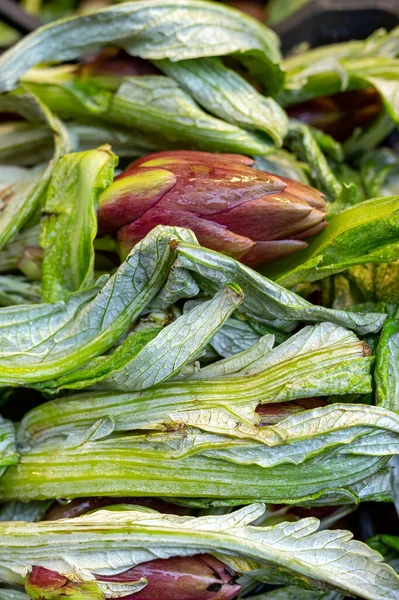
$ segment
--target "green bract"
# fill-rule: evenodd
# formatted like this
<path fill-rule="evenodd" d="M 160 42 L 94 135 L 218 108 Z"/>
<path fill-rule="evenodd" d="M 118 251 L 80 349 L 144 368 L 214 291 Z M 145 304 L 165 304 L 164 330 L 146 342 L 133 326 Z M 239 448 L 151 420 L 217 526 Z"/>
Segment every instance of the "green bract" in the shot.
<path fill-rule="evenodd" d="M 244 313 L 267 323 L 274 318 L 318 322 L 326 320 L 349 327 L 360 333 L 377 332 L 381 327 L 386 315 L 375 313 L 363 314 L 334 311 L 313 305 L 234 260 L 192 244 L 193 236 L 188 230 L 158 227 L 134 248 L 127 259 L 110 279 L 100 278 L 93 287 L 84 289 L 69 296 L 65 300 L 49 305 L 36 305 L 8 308 L 0 312 L 1 337 L 0 382 L 17 385 L 47 381 L 73 371 L 111 348 L 124 333 L 160 290 L 166 279 L 174 259 L 178 256 L 177 266 L 194 272 L 200 286 L 205 292 L 214 291 L 233 280 L 241 286 L 244 295 L 243 308 Z M 59 281 L 63 281 L 65 277 L 62 262 L 54 263 L 54 274 L 59 273 Z M 136 364 L 137 360 L 130 366 L 126 364 L 125 377 Z M 200 343 L 196 351 L 201 351 Z"/>

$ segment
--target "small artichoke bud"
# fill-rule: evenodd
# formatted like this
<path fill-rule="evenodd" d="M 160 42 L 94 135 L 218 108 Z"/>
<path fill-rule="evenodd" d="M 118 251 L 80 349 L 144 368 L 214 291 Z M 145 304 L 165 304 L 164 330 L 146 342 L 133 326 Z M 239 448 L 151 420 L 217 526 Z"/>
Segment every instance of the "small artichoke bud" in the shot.
<path fill-rule="evenodd" d="M 196 235 L 201 245 L 228 255 L 252 266 L 265 263 L 303 249 L 307 246 L 306 240 L 319 232 L 326 226 L 325 215 L 325 202 L 321 193 L 313 188 L 288 179 L 250 168 L 254 161 L 244 156 L 191 151 L 170 151 L 153 154 L 136 160 L 100 196 L 98 214 L 100 234 L 116 233 L 122 258 L 156 225 L 173 225 L 191 229 Z"/>

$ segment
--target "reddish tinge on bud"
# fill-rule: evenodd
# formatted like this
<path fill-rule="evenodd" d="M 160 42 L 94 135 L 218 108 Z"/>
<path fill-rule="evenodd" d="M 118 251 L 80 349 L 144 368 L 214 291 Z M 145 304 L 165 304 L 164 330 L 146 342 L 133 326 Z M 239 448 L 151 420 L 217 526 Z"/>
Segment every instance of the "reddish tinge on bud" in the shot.
<path fill-rule="evenodd" d="M 68 578 L 55 571 L 39 566 L 33 566 L 27 582 L 25 588 L 29 596 L 35 600 L 59 600 L 67 598 L 71 600 L 102 600 L 104 596 L 101 589 L 96 582 L 73 582 L 68 580 Z"/>
<path fill-rule="evenodd" d="M 231 600 L 237 596 L 241 589 L 240 585 L 236 583 L 237 576 L 234 571 L 217 559 L 209 555 L 198 555 L 190 557 L 174 557 L 167 559 L 160 559 L 141 564 L 118 575 L 107 577 L 97 575 L 97 581 L 116 582 L 127 583 L 137 581 L 144 577 L 147 581 L 147 585 L 141 591 L 125 596 L 123 600 L 153 600 L 157 599 L 168 600 Z"/>
<path fill-rule="evenodd" d="M 236 583 L 237 576 L 235 572 L 219 560 L 209 555 L 197 555 L 190 557 L 174 557 L 167 559 L 160 559 L 141 564 L 122 573 L 110 576 L 104 576 L 96 575 L 96 581 L 86 583 L 72 582 L 66 577 L 52 570 L 38 566 L 33 566 L 26 587 L 27 593 L 36 600 L 60 600 L 67 597 L 73 600 L 101 600 L 103 596 L 99 582 L 132 584 L 143 579 L 147 579 L 147 585 L 142 590 L 121 597 L 119 593 L 114 596 L 126 600 L 153 600 L 157 599 L 168 600 L 231 600 L 237 596 L 241 589 L 240 585 Z"/>
<path fill-rule="evenodd" d="M 190 151 L 172 151 L 153 154 L 134 161 L 100 196 L 98 214 L 100 234 L 117 233 L 121 256 L 125 257 L 132 247 L 157 225 L 171 225 L 189 228 L 195 233 L 201 245 L 234 257 L 249 265 L 261 264 L 303 249 L 307 246 L 306 239 L 321 231 L 325 226 L 325 202 L 321 193 L 315 189 L 288 179 L 253 169 L 253 160 L 244 156 Z"/>

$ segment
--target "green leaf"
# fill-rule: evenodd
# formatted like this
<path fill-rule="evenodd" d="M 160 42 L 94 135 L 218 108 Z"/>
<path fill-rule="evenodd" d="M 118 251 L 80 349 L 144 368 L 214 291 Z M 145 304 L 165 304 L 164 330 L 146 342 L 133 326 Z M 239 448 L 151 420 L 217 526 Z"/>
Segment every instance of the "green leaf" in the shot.
<path fill-rule="evenodd" d="M 382 407 L 399 413 L 399 323 L 397 320 L 389 319 L 384 326 L 379 341 L 377 349 L 377 358 L 375 372 L 374 376 L 376 389 L 375 391 L 377 404 Z"/>
<path fill-rule="evenodd" d="M 69 122 L 65 124 L 67 130 L 69 134 L 73 151 L 86 151 L 109 143 L 117 156 L 133 158 L 158 151 L 167 150 L 179 146 L 172 142 L 150 133 L 135 129 L 110 125 L 87 115 L 85 123 Z M 0 123 L 0 163 L 31 166 L 51 158 L 53 145 L 53 138 L 50 129 L 38 124 L 19 122 Z M 74 100 L 70 89 L 70 101 Z M 37 87 L 39 94 L 43 87 Z M 10 172 L 10 166 L 6 170 Z"/>
<path fill-rule="evenodd" d="M 98 197 L 104 189 L 112 183 L 117 159 L 108 145 L 95 150 L 79 153 L 68 154 L 59 159 L 54 168 L 43 208 L 44 217 L 41 222 L 40 244 L 44 251 L 42 270 L 42 294 L 44 302 L 55 302 L 66 299 L 67 295 L 92 284 L 94 273 L 94 248 L 93 243 L 97 233 L 97 223 L 96 210 Z"/>
<path fill-rule="evenodd" d="M 284 91 L 280 94 L 280 100 L 283 105 L 301 102 L 317 97 L 329 95 L 348 90 L 354 90 L 372 86 L 380 93 L 386 112 L 397 123 L 399 119 L 399 78 L 398 74 L 399 60 L 395 57 L 399 57 L 399 28 L 397 27 L 388 33 L 382 30 L 376 31 L 371 37 L 364 41 L 354 41 L 326 46 L 314 49 L 285 60 L 284 65 L 287 72 Z"/>
<path fill-rule="evenodd" d="M 360 164 L 362 177 L 369 197 L 388 196 L 399 195 L 399 155 L 389 148 L 380 148 L 362 157 Z"/>
<path fill-rule="evenodd" d="M 330 588 L 376 600 L 397 599 L 399 592 L 399 578 L 389 566 L 382 563 L 382 556 L 360 542 L 353 541 L 350 531 L 317 531 L 320 522 L 314 518 L 303 519 L 295 523 L 283 523 L 270 527 L 254 527 L 249 524 L 264 513 L 264 504 L 255 504 L 226 515 L 209 515 L 202 517 L 182 517 L 137 511 L 100 511 L 73 519 L 33 524 L 0 524 L 0 561 L 6 561 L 9 569 L 24 577 L 32 564 L 56 570 L 61 574 L 70 576 L 72 564 L 81 581 L 89 581 L 93 573 L 113 573 L 127 570 L 133 565 L 147 561 L 154 557 L 155 548 L 162 549 L 162 557 L 195 555 L 199 552 L 211 552 L 229 564 L 235 564 L 240 574 L 250 574 L 260 580 L 268 579 L 271 566 L 278 573 L 277 579 L 299 581 L 306 588 Z M 295 550 L 295 560 L 291 555 Z"/>
<path fill-rule="evenodd" d="M 0 417 L 0 476 L 3 474 L 8 466 L 17 464 L 19 460 L 19 454 L 17 450 L 15 435 L 15 431 L 13 423 Z"/>
<path fill-rule="evenodd" d="M 264 154 L 270 152 L 273 148 L 267 138 L 261 134 L 248 132 L 240 127 L 215 118 L 203 111 L 187 93 L 183 91 L 173 79 L 160 76 L 141 76 L 123 83 L 112 99 L 106 116 L 112 121 L 125 125 L 144 128 L 154 133 L 159 133 L 166 138 L 192 144 L 202 150 L 241 152 L 257 154 Z"/>
<path fill-rule="evenodd" d="M 262 95 L 248 82 L 236 72 L 224 66 L 221 60 L 216 58 L 203 58 L 194 60 L 174 62 L 168 59 L 154 62 L 158 67 L 169 76 L 178 81 L 181 87 L 185 90 L 205 109 L 221 119 L 245 129 L 261 131 L 269 135 L 277 146 L 281 146 L 288 129 L 288 120 L 284 111 L 274 99 Z"/>
<path fill-rule="evenodd" d="M 346 310 L 358 310 L 365 312 L 372 310 L 378 310 L 393 317 L 397 313 L 399 298 L 399 262 L 394 263 L 370 264 L 360 264 L 356 266 L 350 267 L 343 272 L 322 280 L 316 285 L 322 294 L 322 304 L 330 306 L 335 309 Z M 304 289 L 311 284 L 303 284 Z"/>
<path fill-rule="evenodd" d="M 286 136 L 285 143 L 288 147 L 295 155 L 297 159 L 307 163 L 310 170 L 310 175 L 314 185 L 326 194 L 330 199 L 334 200 L 338 199 L 342 192 L 342 186 L 330 168 L 326 159 L 319 147 L 313 132 L 308 126 L 302 123 L 290 120 L 287 137 Z"/>
<path fill-rule="evenodd" d="M 327 209 L 328 218 L 356 204 L 371 197 L 366 194 L 363 183 L 364 183 L 360 172 L 346 163 L 340 163 L 332 162 L 330 167 L 334 169 L 334 174 L 341 184 L 342 186 L 342 193 L 338 200 L 333 202 L 328 202 Z"/>
<path fill-rule="evenodd" d="M 333 160 L 338 163 L 342 163 L 344 160 L 344 154 L 343 150 L 342 145 L 338 142 L 330 135 L 315 127 L 310 126 L 311 133 L 317 144 L 324 154 Z"/>
<path fill-rule="evenodd" d="M 154 60 L 168 58 L 173 61 L 212 56 L 234 55 L 240 60 L 272 91 L 276 91 L 283 82 L 277 36 L 262 24 L 241 12 L 222 5 L 201 0 L 180 0 L 178 4 L 173 0 L 157 0 L 150 3 L 143 1 L 119 4 L 91 15 L 61 20 L 47 25 L 24 37 L 22 41 L 3 54 L 0 60 L 0 92 L 13 89 L 23 74 L 39 63 L 72 60 L 97 51 L 106 46 L 113 45 L 122 48 L 132 55 Z"/>
<path fill-rule="evenodd" d="M 328 321 L 352 329 L 360 333 L 367 333 L 379 331 L 386 317 L 375 313 L 364 314 L 350 313 L 343 311 L 336 311 L 320 306 L 313 305 L 297 295 L 231 258 L 189 243 L 179 242 L 177 265 L 188 270 L 193 273 L 201 289 L 209 293 L 213 293 L 232 280 L 239 285 L 244 293 L 244 301 L 241 310 L 250 317 L 258 321 L 268 321 L 272 319 L 279 318 L 290 321 L 319 322 Z M 325 231 L 334 234 L 334 227 L 330 224 Z M 304 259 L 308 250 L 300 252 Z M 391 203 L 396 205 L 399 200 L 391 199 Z M 373 217 L 378 217 L 374 206 L 373 211 Z M 286 282 L 281 275 L 280 280 Z M 384 199 L 382 203 L 389 202 Z M 309 251 L 314 247 L 310 245 Z"/>
<path fill-rule="evenodd" d="M 160 139 L 160 137 L 147 132 L 124 127 L 117 127 L 115 124 L 109 125 L 101 121 L 95 121 L 94 118 L 92 123 L 68 123 L 67 127 L 69 132 L 77 141 L 76 149 L 82 151 L 88 150 L 106 144 L 110 144 L 116 155 L 121 158 L 123 157 L 134 158 L 158 151 L 170 149 L 176 147 L 173 143 L 167 140 Z"/>
<path fill-rule="evenodd" d="M 277 262 L 267 271 L 279 284 L 290 287 L 305 281 L 315 281 L 344 270 L 351 266 L 372 263 L 386 263 L 398 260 L 399 256 L 399 195 L 388 198 L 381 198 L 365 201 L 331 217 L 328 225 L 322 233 L 314 237 L 307 248 L 296 257 L 291 257 Z"/>
<path fill-rule="evenodd" d="M 105 440 L 87 441 L 75 439 L 76 445 L 68 446 L 64 444 L 44 446 L 23 453 L 18 467 L 10 466 L 0 480 L 0 497 L 3 502 L 18 498 L 25 501 L 64 497 L 108 496 L 151 497 L 159 495 L 162 481 L 162 497 L 167 498 L 191 498 L 218 501 L 217 505 L 242 505 L 255 500 L 261 500 L 273 504 L 298 504 L 313 505 L 356 504 L 365 496 L 353 486 L 378 474 L 398 447 L 397 435 L 378 433 L 364 440 L 365 449 L 351 456 L 350 449 L 357 432 L 347 432 L 348 453 L 341 453 L 340 449 L 345 446 L 345 435 L 333 435 L 331 445 L 319 438 L 308 440 L 308 448 L 315 440 L 316 448 L 313 457 L 310 449 L 305 453 L 304 444 L 294 443 L 291 448 L 268 448 L 265 444 L 260 449 L 255 442 L 233 440 L 227 436 L 211 434 L 201 435 L 199 431 L 181 427 L 176 433 L 157 433 L 142 435 L 115 436 Z M 370 452 L 375 437 L 382 442 L 374 453 Z M 294 461 L 297 445 L 299 452 L 298 460 Z M 331 413 L 330 421 L 335 419 Z"/>
<path fill-rule="evenodd" d="M 158 327 L 151 327 L 140 330 L 129 335 L 110 353 L 96 358 L 87 364 L 83 365 L 80 369 L 75 370 L 62 376 L 57 379 L 43 382 L 35 385 L 36 389 L 50 393 L 54 393 L 61 389 L 83 389 L 91 386 L 108 378 L 112 374 L 117 373 L 131 363 L 145 346 L 157 336 L 161 329 Z"/>
<path fill-rule="evenodd" d="M 47 188 L 53 170 L 54 162 L 69 150 L 69 139 L 66 131 L 60 121 L 53 116 L 46 106 L 41 103 L 35 96 L 22 90 L 0 96 L 0 111 L 16 113 L 30 121 L 43 123 L 52 130 L 54 141 L 54 154 L 53 159 L 41 173 L 33 174 L 29 177 L 0 190 L 0 197 L 2 205 L 2 211 L 0 217 L 0 249 L 4 247 L 18 232 L 24 226 L 39 207 Z"/>
<path fill-rule="evenodd" d="M 189 313 L 181 316 L 150 339 L 146 345 L 134 352 L 127 352 L 127 343 L 131 344 L 131 338 L 142 336 L 143 332 L 138 332 L 126 340 L 113 354 L 98 358 L 90 365 L 66 375 L 59 380 L 47 382 L 40 387 L 48 392 L 65 388 L 72 389 L 81 389 L 94 385 L 103 389 L 125 391 L 142 390 L 160 383 L 179 373 L 182 368 L 197 356 L 242 300 L 242 294 L 234 285 L 224 289 L 211 300 L 201 305 Z"/>
<path fill-rule="evenodd" d="M 15 43 L 20 39 L 21 34 L 15 29 L 9 25 L 4 22 L 0 22 L 0 46 L 6 47 Z"/>
<path fill-rule="evenodd" d="M 272 151 L 274 146 L 263 133 L 251 132 L 210 115 L 200 108 L 192 98 L 173 79 L 159 75 L 130 77 L 114 93 L 77 81 L 40 83 L 35 81 L 26 84 L 61 118 L 74 118 L 86 124 L 87 120 L 96 119 L 108 125 L 113 124 L 124 127 L 133 134 L 136 131 L 149 133 L 152 139 L 157 139 L 155 149 L 168 149 L 186 144 L 204 150 L 222 152 L 237 152 L 261 155 Z M 138 138 L 141 145 L 142 132 Z"/>
<path fill-rule="evenodd" d="M 211 341 L 211 345 L 218 354 L 224 358 L 229 357 L 246 350 L 259 341 L 260 336 L 256 333 L 248 322 L 232 318 L 228 320 L 222 328 L 214 336 Z"/>
<path fill-rule="evenodd" d="M 385 534 L 381 534 L 367 540 L 367 544 L 374 549 L 381 553 L 387 560 L 389 559 L 396 558 L 399 551 L 399 536 Z"/>
<path fill-rule="evenodd" d="M 7 276 L 0 276 L 0 306 L 11 306 L 20 304 L 39 303 L 41 299 L 41 294 L 40 285 L 30 281 L 24 277 L 13 275 Z"/>
<path fill-rule="evenodd" d="M 125 261 L 111 278 L 101 277 L 94 287 L 72 294 L 63 302 L 8 308 L 0 311 L 1 335 L 0 381 L 13 385 L 45 381 L 57 377 L 81 366 L 91 359 L 102 354 L 111 347 L 139 315 L 150 301 L 158 292 L 165 281 L 175 255 L 174 244 L 181 237 L 192 240 L 192 234 L 186 230 L 158 227 L 149 234 L 135 247 Z"/>
<path fill-rule="evenodd" d="M 258 430 L 261 417 L 256 411 L 257 405 L 288 401 L 303 397 L 326 396 L 330 394 L 367 393 L 371 391 L 370 358 L 365 355 L 365 345 L 352 333 L 329 323 L 305 328 L 277 347 L 272 350 L 272 339 L 267 335 L 259 344 L 229 359 L 214 363 L 208 369 L 215 378 L 203 376 L 203 372 L 183 382 L 167 382 L 140 392 L 125 394 L 111 393 L 94 393 L 56 400 L 38 407 L 25 416 L 19 430 L 19 441 L 23 445 L 37 444 L 62 434 L 66 438 L 78 432 L 84 431 L 106 416 L 113 420 L 113 430 L 118 431 L 164 428 L 165 424 L 192 426 L 216 433 L 237 437 L 268 440 L 269 429 Z"/>
<path fill-rule="evenodd" d="M 323 493 L 316 494 L 312 498 L 298 499 L 289 501 L 297 505 L 306 507 L 329 506 L 354 506 L 364 501 L 393 502 L 394 496 L 392 486 L 392 473 L 389 468 L 385 467 L 362 480 L 354 484 L 346 485 L 342 488 L 325 489 Z M 199 497 L 195 498 L 187 498 L 177 497 L 168 500 L 179 505 L 194 508 L 203 508 L 210 509 L 225 507 L 239 506 L 251 503 L 247 498 L 232 498 L 220 499 Z M 288 477 L 286 469 L 280 477 Z M 326 463 L 325 457 L 322 463 Z M 327 462 L 328 469 L 331 467 Z"/>

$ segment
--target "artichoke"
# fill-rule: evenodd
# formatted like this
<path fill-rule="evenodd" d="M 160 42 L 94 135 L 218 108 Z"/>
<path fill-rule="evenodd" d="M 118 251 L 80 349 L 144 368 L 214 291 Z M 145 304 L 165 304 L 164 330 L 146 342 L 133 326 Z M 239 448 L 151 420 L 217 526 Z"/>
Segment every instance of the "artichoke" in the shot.
<path fill-rule="evenodd" d="M 210 555 L 206 554 L 186 557 L 173 557 L 166 559 L 159 559 L 138 565 L 122 573 L 108 576 L 100 575 L 96 576 L 96 580 L 123 588 L 124 584 L 128 585 L 134 582 L 142 582 L 145 587 L 134 593 L 122 596 L 123 600 L 153 600 L 158 597 L 164 600 L 218 600 L 231 600 L 237 596 L 241 589 L 240 585 L 236 583 L 238 577 L 234 571 L 217 559 Z M 32 598 L 54 600 L 68 596 L 73 600 L 100 600 L 104 597 L 100 589 L 95 582 L 90 583 L 74 582 L 53 570 L 37 566 L 33 566 L 26 586 L 26 590 Z M 116 599 L 122 597 L 117 593 Z"/>
<path fill-rule="evenodd" d="M 307 246 L 306 239 L 321 231 L 325 226 L 325 202 L 322 195 L 318 190 L 283 177 L 250 168 L 254 160 L 240 155 L 220 154 L 192 151 L 168 151 L 148 155 L 133 162 L 100 196 L 98 214 L 100 234 L 116 233 L 122 258 L 126 257 L 131 248 L 157 225 L 173 225 L 192 229 L 203 246 L 225 254 L 252 266 L 270 261 L 303 249 Z"/>

